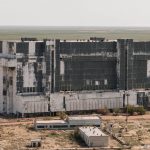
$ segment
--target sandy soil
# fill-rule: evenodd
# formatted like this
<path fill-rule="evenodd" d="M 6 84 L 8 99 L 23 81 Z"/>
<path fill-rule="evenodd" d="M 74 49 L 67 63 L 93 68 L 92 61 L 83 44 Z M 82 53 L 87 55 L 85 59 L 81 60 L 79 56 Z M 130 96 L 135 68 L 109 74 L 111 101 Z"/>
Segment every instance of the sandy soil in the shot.
<path fill-rule="evenodd" d="M 72 138 L 71 133 L 72 135 L 73 131 L 69 131 L 59 130 L 60 131 L 49 130 L 35 131 L 30 127 L 33 127 L 34 118 L 26 119 L 4 119 L 0 118 L 0 150 L 16 150 L 27 149 L 26 145 L 30 143 L 30 140 L 38 138 L 42 138 L 42 147 L 37 150 L 60 148 L 73 148 L 86 147 L 83 143 L 79 144 L 76 140 Z M 125 141 L 131 146 L 133 150 L 139 149 L 139 150 L 149 146 L 150 142 L 150 115 L 148 114 L 149 115 L 137 116 L 129 116 L 128 119 L 128 131 L 126 132 L 125 130 L 126 124 L 125 120 L 126 116 L 101 116 L 101 117 L 106 128 L 109 123 L 113 123 L 113 126 L 112 131 L 117 134 L 121 134 L 120 135 L 124 141 Z M 110 142 L 110 146 L 117 147 L 121 145 L 115 140 L 111 138 Z M 44 118 L 42 119 L 46 119 L 48 118 Z"/>
<path fill-rule="evenodd" d="M 71 136 L 73 133 L 73 131 L 69 130 L 68 131 L 62 130 L 57 130 L 59 131 L 53 130 L 46 130 L 36 131 L 32 129 L 33 125 L 33 121 L 24 120 L 13 119 L 15 120 L 6 119 L 2 119 L 1 117 L 0 122 L 0 150 L 16 150 L 27 149 L 26 146 L 27 145 L 31 143 L 29 142 L 33 139 L 37 139 L 38 138 L 42 139 L 42 147 L 37 150 L 60 148 L 71 148 L 88 147 L 83 143 L 79 143 Z M 119 145 L 118 142 L 111 138 L 110 142 L 110 146 L 114 146 L 114 147 Z"/>
<path fill-rule="evenodd" d="M 126 125 L 126 120 L 125 122 L 126 116 L 101 116 L 105 124 L 105 126 L 108 126 L 109 123 L 112 123 L 113 125 L 112 132 L 119 135 L 117 136 L 119 136 L 127 143 L 132 147 L 131 149 L 135 150 L 139 150 L 146 149 L 147 146 L 147 149 L 150 149 L 150 116 L 148 113 L 147 115 L 137 116 L 129 116 L 128 119 L 127 126 Z M 126 127 L 127 127 L 127 131 L 126 132 Z"/>
<path fill-rule="evenodd" d="M 1 126 L 0 129 L 0 147 L 4 149 L 2 150 L 14 150 L 26 148 L 26 144 L 30 144 L 30 140 L 33 139 L 39 138 L 42 139 L 42 146 L 39 150 L 45 149 L 49 149 L 65 147 L 80 147 L 80 145 L 74 141 L 73 142 L 70 138 L 71 131 L 50 131 L 46 130 L 40 131 L 35 131 L 28 128 L 31 126 L 25 125 L 17 125 L 13 126 Z"/>

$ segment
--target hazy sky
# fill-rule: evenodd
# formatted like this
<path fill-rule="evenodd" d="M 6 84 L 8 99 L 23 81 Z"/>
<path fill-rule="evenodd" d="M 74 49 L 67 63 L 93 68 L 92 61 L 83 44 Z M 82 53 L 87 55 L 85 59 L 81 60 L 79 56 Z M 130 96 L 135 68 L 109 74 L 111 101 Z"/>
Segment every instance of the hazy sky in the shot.
<path fill-rule="evenodd" d="M 0 0 L 0 25 L 25 25 L 58 26 L 150 26 L 150 0 Z"/>

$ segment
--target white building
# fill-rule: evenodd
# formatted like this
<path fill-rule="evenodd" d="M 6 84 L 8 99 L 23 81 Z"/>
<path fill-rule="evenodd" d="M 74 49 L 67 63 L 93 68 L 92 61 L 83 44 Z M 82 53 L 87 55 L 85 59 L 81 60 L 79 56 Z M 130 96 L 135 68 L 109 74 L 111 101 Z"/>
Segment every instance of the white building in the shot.
<path fill-rule="evenodd" d="M 100 130 L 96 127 L 81 127 L 80 126 L 79 131 L 81 137 L 89 147 L 108 147 L 109 145 L 109 136 L 105 134 Z"/>
<path fill-rule="evenodd" d="M 69 116 L 67 117 L 67 121 L 70 127 L 81 126 L 96 126 L 100 127 L 101 122 L 99 117 L 97 116 L 91 115 L 87 116 L 86 114 L 86 116 L 82 115 L 83 116 L 76 115 L 78 116 Z"/>
<path fill-rule="evenodd" d="M 68 127 L 68 123 L 66 121 L 62 120 L 38 120 L 36 121 L 35 122 L 35 126 L 34 124 L 35 128 L 35 129 L 39 130 L 40 129 L 67 129 Z"/>
<path fill-rule="evenodd" d="M 99 117 L 97 116 L 92 115 L 86 116 L 88 115 L 84 116 L 79 116 L 79 115 L 77 116 L 68 116 L 67 119 L 63 120 L 36 120 L 34 124 L 36 130 L 37 129 L 68 129 L 76 127 L 85 126 L 95 126 L 100 127 L 101 122 Z"/>

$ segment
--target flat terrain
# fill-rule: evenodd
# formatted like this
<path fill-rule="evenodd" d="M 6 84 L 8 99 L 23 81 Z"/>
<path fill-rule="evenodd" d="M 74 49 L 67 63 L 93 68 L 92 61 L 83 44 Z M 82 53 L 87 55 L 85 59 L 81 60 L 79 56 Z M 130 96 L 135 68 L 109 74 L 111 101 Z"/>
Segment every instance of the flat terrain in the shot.
<path fill-rule="evenodd" d="M 57 130 L 59 131 L 51 130 L 41 130 L 36 131 L 32 128 L 33 126 L 34 118 L 14 119 L 5 119 L 1 118 L 0 121 L 0 148 L 3 150 L 16 150 L 27 149 L 26 145 L 30 143 L 30 140 L 38 138 L 42 138 L 42 147 L 37 150 L 39 150 L 48 149 L 46 150 L 52 149 L 73 148 L 87 148 L 83 141 L 79 143 L 73 138 L 72 133 L 73 135 L 73 130 Z M 103 121 L 103 127 L 106 128 L 108 127 L 109 123 L 113 123 L 112 132 L 122 139 L 126 143 L 130 146 L 132 150 L 141 150 L 142 148 L 150 145 L 150 116 L 148 113 L 147 115 L 137 116 L 129 116 L 128 121 L 128 129 L 126 133 L 125 126 L 126 128 L 125 116 L 113 116 L 109 115 L 105 116 L 101 116 L 101 117 Z M 122 147 L 122 145 L 111 137 L 110 140 L 110 146 L 113 147 Z M 37 118 L 40 119 L 46 120 L 49 119 L 53 119 L 49 117 L 40 117 L 42 118 Z M 55 119 L 57 118 L 56 116 Z"/>
<path fill-rule="evenodd" d="M 150 148 L 150 116 L 148 113 L 147 115 L 135 116 L 130 116 L 128 117 L 127 128 L 127 132 L 126 129 L 126 120 L 125 122 L 126 116 L 102 116 L 103 121 L 105 125 L 105 127 L 108 126 L 109 123 L 113 123 L 112 132 L 115 134 L 126 143 L 132 147 L 131 149 L 136 150 L 140 150 L 146 148 L 147 146 L 149 150 Z"/>
<path fill-rule="evenodd" d="M 73 136 L 73 130 L 41 130 L 35 131 L 33 128 L 33 126 L 34 118 L 26 119 L 2 119 L 1 117 L 0 122 L 0 150 L 14 150 L 29 149 L 31 148 L 27 148 L 26 145 L 30 144 L 30 140 L 39 138 L 42 139 L 42 147 L 37 150 L 40 150 L 47 149 L 47 150 L 60 148 L 58 149 L 67 148 L 87 148 L 87 147 L 84 142 L 81 141 L 80 143 L 75 140 Z M 119 143 L 113 139 L 111 138 L 110 142 L 110 146 L 117 147 L 115 146 L 119 146 Z M 37 118 L 40 119 L 49 119 L 46 117 L 42 118 Z"/>
<path fill-rule="evenodd" d="M 19 37 L 36 37 L 39 39 L 49 38 L 50 39 L 56 38 L 59 39 L 76 39 L 74 40 L 81 39 L 89 39 L 89 37 L 94 37 L 92 36 L 100 37 L 104 37 L 107 39 L 112 40 L 110 39 L 115 40 L 121 38 L 125 38 L 139 40 L 143 40 L 150 41 L 150 28 L 146 27 L 148 28 L 140 27 L 141 28 L 133 27 L 21 27 L 19 26 L 3 27 L 1 25 L 0 30 L 0 40 L 17 40 L 21 38 Z"/>
<path fill-rule="evenodd" d="M 42 140 L 42 147 L 40 148 L 41 150 L 46 149 L 61 148 L 66 147 L 64 148 L 71 147 L 81 147 L 75 141 L 71 140 L 70 135 L 71 135 L 71 131 L 55 131 L 49 130 L 51 131 L 46 130 L 40 131 L 33 131 L 27 128 L 29 127 L 26 126 L 21 125 L 17 126 L 14 126 L 0 127 L 0 147 L 4 149 L 5 150 L 9 150 L 26 149 L 26 145 L 29 144 L 31 139 L 41 138 Z"/>

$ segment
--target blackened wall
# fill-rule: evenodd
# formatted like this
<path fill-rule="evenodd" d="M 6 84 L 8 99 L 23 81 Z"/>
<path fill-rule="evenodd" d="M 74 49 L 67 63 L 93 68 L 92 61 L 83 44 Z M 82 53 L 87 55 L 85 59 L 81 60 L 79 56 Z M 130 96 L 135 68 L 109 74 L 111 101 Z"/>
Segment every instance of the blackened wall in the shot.
<path fill-rule="evenodd" d="M 20 42 L 16 44 L 16 51 L 17 61 L 18 66 L 17 69 L 17 88 L 18 92 L 27 92 L 29 91 L 42 92 L 47 89 L 52 91 L 50 92 L 65 91 L 92 90 L 126 90 L 144 88 L 150 88 L 150 73 L 148 74 L 148 69 L 150 71 L 150 42 L 135 42 L 131 39 L 120 39 L 116 42 L 88 41 L 79 41 L 73 42 L 56 40 L 55 45 L 51 50 L 49 46 L 46 47 L 46 42 L 35 42 L 35 56 L 30 58 L 29 49 L 29 42 Z M 35 87 L 24 87 L 23 68 L 31 63 L 32 62 L 34 67 L 35 83 Z M 46 70 L 44 75 L 42 68 L 43 61 L 45 61 L 45 68 Z M 46 86 L 43 85 L 43 79 L 47 80 L 46 81 Z M 0 42 L 0 49 L 2 49 L 2 42 Z M 19 53 L 23 55 L 17 55 Z M 35 58 L 35 61 L 31 60 Z M 46 87 L 50 86 L 50 88 Z M 48 80 L 51 79 L 51 81 Z"/>
<path fill-rule="evenodd" d="M 43 56 L 45 51 L 45 42 L 36 42 L 35 45 L 35 55 L 38 56 Z"/>
<path fill-rule="evenodd" d="M 60 86 L 61 88 L 60 83 L 60 77 L 61 79 L 60 74 L 60 55 L 61 47 L 60 40 L 56 40 L 56 48 L 55 53 L 52 54 L 53 57 L 52 58 L 53 62 L 52 60 L 52 73 L 56 74 L 53 76 L 52 75 L 52 81 L 54 86 L 53 87 L 54 91 L 53 89 L 53 93 L 55 91 L 60 91 L 61 90 Z M 54 68 L 55 64 L 56 61 L 56 68 Z M 53 80 L 54 77 L 56 79 Z"/>
<path fill-rule="evenodd" d="M 148 68 L 147 61 L 150 60 L 150 42 L 132 42 L 134 41 L 130 39 L 124 40 L 126 39 L 119 39 L 117 43 L 118 54 L 119 60 L 117 64 L 118 65 L 120 70 L 119 71 L 120 73 L 118 77 L 119 78 L 118 83 L 119 81 L 119 89 L 122 90 L 136 89 L 143 88 L 150 88 L 150 77 L 147 76 L 147 72 Z"/>
<path fill-rule="evenodd" d="M 127 80 L 126 78 L 127 82 L 127 86 L 126 84 L 127 88 L 127 90 L 130 89 L 134 88 L 133 87 L 134 76 L 133 71 L 133 65 L 134 61 L 133 54 L 133 40 L 131 39 L 127 39 Z"/>
<path fill-rule="evenodd" d="M 117 82 L 116 67 L 117 60 L 115 55 L 117 50 L 116 49 L 116 42 L 58 42 L 57 40 L 56 49 L 56 79 L 55 86 L 56 86 L 55 90 L 58 91 L 63 90 L 61 91 L 74 90 L 103 90 L 116 89 Z M 60 75 L 60 61 L 64 61 L 64 75 Z"/>
<path fill-rule="evenodd" d="M 18 42 L 20 43 L 16 43 L 16 53 L 18 53 L 29 54 L 29 43 L 27 42 Z"/>
<path fill-rule="evenodd" d="M 0 53 L 2 53 L 2 41 L 0 41 Z"/>
<path fill-rule="evenodd" d="M 43 42 L 35 42 L 35 54 L 34 58 L 32 55 L 30 58 L 29 49 L 29 42 L 21 42 L 16 44 L 17 68 L 17 85 L 16 83 L 17 88 L 17 92 L 20 93 L 30 93 L 35 92 L 40 93 L 44 91 L 43 82 L 42 84 L 43 77 L 42 64 L 44 57 L 43 58 L 45 51 L 45 43 Z M 28 79 L 27 79 L 23 73 L 24 73 L 23 69 L 24 71 L 25 66 L 29 66 L 28 67 L 27 71 L 33 71 L 34 76 L 35 78 L 34 85 L 33 87 L 29 86 L 30 87 L 26 86 L 24 88 L 24 84 L 25 80 L 30 80 Z M 33 70 L 30 70 L 30 66 L 33 66 Z M 18 53 L 20 53 L 23 55 L 18 55 Z"/>
<path fill-rule="evenodd" d="M 116 42 L 61 42 L 56 44 L 59 44 L 60 52 L 60 54 L 87 54 L 101 52 L 114 52 L 118 51 L 116 49 Z"/>
<path fill-rule="evenodd" d="M 119 39 L 117 42 L 117 48 L 118 52 L 117 50 L 118 55 L 116 56 L 118 57 L 117 61 L 118 59 L 117 63 L 118 67 L 117 68 L 118 73 L 117 80 L 118 78 L 117 82 L 118 81 L 117 85 L 118 83 L 118 89 L 124 90 L 127 89 L 127 41 L 122 39 Z"/>
<path fill-rule="evenodd" d="M 134 75 L 133 82 L 133 88 L 150 88 L 150 77 L 147 76 L 147 71 L 148 67 L 147 65 L 147 61 L 150 60 L 150 42 L 134 42 L 134 49 L 133 58 L 134 62 L 133 67 L 133 77 Z"/>
<path fill-rule="evenodd" d="M 64 60 L 65 64 L 65 71 L 64 80 L 63 78 L 60 82 L 60 89 L 63 90 L 91 90 L 110 89 L 116 89 L 116 60 L 114 59 L 107 60 L 103 58 L 94 56 L 93 57 L 91 56 L 86 57 L 82 56 L 83 57 L 74 57 L 70 59 L 66 59 Z"/>

